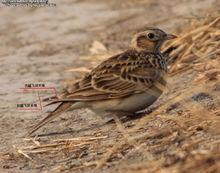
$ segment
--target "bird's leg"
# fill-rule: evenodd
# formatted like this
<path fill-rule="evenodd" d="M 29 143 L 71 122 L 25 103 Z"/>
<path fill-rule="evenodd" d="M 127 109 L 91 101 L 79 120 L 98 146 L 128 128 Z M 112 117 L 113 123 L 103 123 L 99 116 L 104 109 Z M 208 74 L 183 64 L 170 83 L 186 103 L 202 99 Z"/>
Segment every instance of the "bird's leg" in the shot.
<path fill-rule="evenodd" d="M 113 115 L 112 117 L 113 113 L 115 115 L 120 119 L 123 117 L 131 117 L 135 115 L 134 113 L 123 111 L 119 111 L 109 110 L 111 111 L 107 110 L 106 113 L 108 116 L 105 116 L 109 118 L 108 119 L 104 121 L 103 126 L 105 124 L 114 123 L 115 121 Z"/>
<path fill-rule="evenodd" d="M 158 109 L 159 106 L 158 105 L 156 106 L 151 106 L 142 112 L 140 113 L 146 114 L 144 115 L 149 114 L 153 112 Z"/>
<path fill-rule="evenodd" d="M 130 112 L 120 111 L 108 111 L 108 113 L 112 113 L 112 115 L 111 115 L 113 118 L 119 131 L 120 131 L 126 140 L 130 143 L 132 144 L 130 145 L 136 146 L 135 141 L 131 141 L 130 138 L 130 136 L 129 135 L 125 129 L 125 127 L 122 122 L 121 122 L 119 117 L 126 116 L 130 116 L 134 115 L 134 114 Z"/>
<path fill-rule="evenodd" d="M 125 122 L 132 120 L 135 120 L 147 115 L 151 114 L 153 112 L 157 109 L 158 109 L 158 106 L 152 106 L 154 107 L 150 106 L 152 107 L 148 108 L 145 110 L 138 112 L 136 112 L 131 115 L 125 116 L 127 117 L 122 120 Z"/>
<path fill-rule="evenodd" d="M 126 116 L 134 116 L 134 113 L 125 111 L 115 110 L 109 110 L 111 111 L 107 111 L 107 113 L 116 115 L 116 116 L 120 118 Z"/>

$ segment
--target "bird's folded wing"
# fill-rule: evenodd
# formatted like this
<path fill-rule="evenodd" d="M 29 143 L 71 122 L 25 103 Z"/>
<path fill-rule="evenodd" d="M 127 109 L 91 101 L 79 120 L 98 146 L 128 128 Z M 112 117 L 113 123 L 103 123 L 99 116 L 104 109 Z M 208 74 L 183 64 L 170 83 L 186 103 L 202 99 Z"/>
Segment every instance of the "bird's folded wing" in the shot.
<path fill-rule="evenodd" d="M 62 99 L 56 100 L 57 102 L 66 101 L 93 101 L 109 99 L 126 97 L 136 93 L 146 92 L 147 91 L 151 91 L 151 88 L 157 80 L 161 78 L 160 71 L 157 69 L 153 68 L 146 56 L 142 59 L 138 59 L 134 57 L 131 58 L 129 54 L 124 53 L 113 57 L 104 62 L 97 67 L 89 74 L 85 76 L 85 77 L 68 88 L 66 93 L 64 95 Z M 152 55 L 148 55 L 151 57 L 152 59 Z"/>

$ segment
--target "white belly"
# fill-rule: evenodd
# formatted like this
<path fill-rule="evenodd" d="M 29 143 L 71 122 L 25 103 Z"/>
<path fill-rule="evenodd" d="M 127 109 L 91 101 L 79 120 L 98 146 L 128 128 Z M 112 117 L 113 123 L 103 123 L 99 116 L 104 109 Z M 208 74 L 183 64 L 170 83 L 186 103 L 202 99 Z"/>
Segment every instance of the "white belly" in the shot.
<path fill-rule="evenodd" d="M 105 100 L 101 102 L 93 102 L 88 105 L 93 111 L 97 113 L 101 113 L 107 111 L 118 111 L 135 112 L 142 110 L 146 108 L 155 102 L 159 96 L 159 95 L 157 96 L 151 95 L 147 93 L 143 93 L 139 94 L 136 94 L 129 97 L 123 98 L 124 99 L 119 99 Z"/>

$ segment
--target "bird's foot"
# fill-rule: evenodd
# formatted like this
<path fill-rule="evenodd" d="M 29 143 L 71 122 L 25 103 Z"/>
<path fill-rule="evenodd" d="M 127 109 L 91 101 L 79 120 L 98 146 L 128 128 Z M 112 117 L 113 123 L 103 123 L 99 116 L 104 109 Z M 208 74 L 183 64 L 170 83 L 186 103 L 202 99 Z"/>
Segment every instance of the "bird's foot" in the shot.
<path fill-rule="evenodd" d="M 150 114 L 155 111 L 158 107 L 159 106 L 153 106 L 155 107 L 151 107 L 146 110 L 140 112 L 136 112 L 129 115 L 124 118 L 123 121 L 125 121 L 125 122 L 138 119 L 142 117 Z"/>

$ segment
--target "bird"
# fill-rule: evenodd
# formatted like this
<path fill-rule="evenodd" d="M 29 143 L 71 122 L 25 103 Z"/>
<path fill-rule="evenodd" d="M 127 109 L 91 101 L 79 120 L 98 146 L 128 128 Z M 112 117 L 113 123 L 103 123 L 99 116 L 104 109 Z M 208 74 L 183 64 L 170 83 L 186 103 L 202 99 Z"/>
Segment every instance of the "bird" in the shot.
<path fill-rule="evenodd" d="M 50 97 L 43 100 L 49 102 L 46 106 L 55 105 L 55 104 L 59 105 L 43 119 L 31 129 L 28 135 L 32 135 L 36 131 L 50 121 L 64 112 L 84 108 L 88 108 L 102 117 L 105 116 L 109 116 L 112 114 L 118 116 L 131 116 L 137 112 L 145 109 L 154 103 L 160 96 L 166 88 L 167 65 L 165 56 L 162 54 L 160 49 L 164 42 L 168 40 L 175 39 L 177 36 L 167 33 L 159 28 L 149 27 L 147 29 L 134 35 L 128 48 L 128 49 L 105 60 L 98 65 L 76 82 L 66 87 L 60 95 L 59 97 Z"/>

